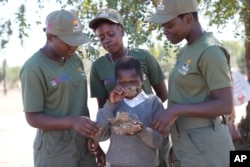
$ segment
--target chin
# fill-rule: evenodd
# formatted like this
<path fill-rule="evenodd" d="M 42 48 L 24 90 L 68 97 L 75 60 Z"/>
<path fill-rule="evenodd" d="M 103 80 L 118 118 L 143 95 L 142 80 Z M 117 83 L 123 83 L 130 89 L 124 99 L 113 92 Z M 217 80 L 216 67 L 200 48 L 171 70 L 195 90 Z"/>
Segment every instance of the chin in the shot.
<path fill-rule="evenodd" d="M 74 54 L 75 53 L 71 53 L 67 54 L 68 55 L 64 58 L 69 58 L 73 56 Z"/>
<path fill-rule="evenodd" d="M 182 40 L 177 39 L 167 38 L 168 40 L 169 41 L 173 44 L 177 44 L 181 42 Z"/>

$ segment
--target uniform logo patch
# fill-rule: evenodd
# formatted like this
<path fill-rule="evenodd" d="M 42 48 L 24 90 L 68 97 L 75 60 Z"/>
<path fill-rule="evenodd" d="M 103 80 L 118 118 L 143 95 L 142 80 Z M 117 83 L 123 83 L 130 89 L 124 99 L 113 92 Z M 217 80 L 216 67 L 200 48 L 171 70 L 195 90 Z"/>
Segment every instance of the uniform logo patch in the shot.
<path fill-rule="evenodd" d="M 53 87 L 56 86 L 61 83 L 65 81 L 70 79 L 70 77 L 66 75 L 62 75 L 64 76 L 61 76 L 57 78 L 54 79 L 50 82 Z"/>
<path fill-rule="evenodd" d="M 163 0 L 159 0 L 159 2 L 157 6 L 157 10 L 164 10 L 165 9 L 165 5 L 163 4 Z"/>
<path fill-rule="evenodd" d="M 109 16 L 108 13 L 107 14 L 105 10 L 101 10 L 103 11 L 100 11 L 100 16 L 103 17 L 108 17 Z"/>
<path fill-rule="evenodd" d="M 73 22 L 73 32 L 76 32 L 81 31 L 81 27 L 77 19 L 74 19 Z"/>
<path fill-rule="evenodd" d="M 112 83 L 115 82 L 115 78 L 108 78 L 110 79 L 105 79 L 104 81 L 104 85 L 107 85 Z"/>
<path fill-rule="evenodd" d="M 178 73 L 179 72 L 184 75 L 186 75 L 189 70 L 189 64 L 193 61 L 190 59 L 188 59 L 184 65 L 180 68 L 178 69 Z"/>
<path fill-rule="evenodd" d="M 86 74 L 84 70 L 80 67 L 78 67 L 78 71 L 80 72 L 83 77 L 86 77 Z"/>

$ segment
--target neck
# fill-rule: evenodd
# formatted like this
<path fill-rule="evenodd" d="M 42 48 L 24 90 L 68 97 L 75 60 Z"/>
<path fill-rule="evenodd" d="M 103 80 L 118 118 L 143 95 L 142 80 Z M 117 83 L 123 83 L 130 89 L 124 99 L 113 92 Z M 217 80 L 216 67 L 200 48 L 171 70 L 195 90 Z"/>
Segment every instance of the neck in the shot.
<path fill-rule="evenodd" d="M 66 60 L 66 58 L 58 55 L 50 49 L 49 48 L 46 44 L 44 47 L 40 49 L 44 54 L 46 56 L 50 59 L 59 63 L 64 63 Z"/>
<path fill-rule="evenodd" d="M 114 62 L 113 63 L 118 61 L 119 60 L 123 57 L 127 56 L 129 51 L 129 49 L 124 47 L 124 48 L 119 50 L 118 52 L 114 53 L 110 54 L 112 53 L 109 53 L 110 59 L 110 61 Z"/>
<path fill-rule="evenodd" d="M 203 36 L 201 35 L 205 32 L 204 31 L 201 26 L 199 22 L 197 22 L 193 29 L 192 29 L 190 33 L 186 39 L 188 43 L 188 45 L 190 45 L 194 43 L 200 36 Z"/>

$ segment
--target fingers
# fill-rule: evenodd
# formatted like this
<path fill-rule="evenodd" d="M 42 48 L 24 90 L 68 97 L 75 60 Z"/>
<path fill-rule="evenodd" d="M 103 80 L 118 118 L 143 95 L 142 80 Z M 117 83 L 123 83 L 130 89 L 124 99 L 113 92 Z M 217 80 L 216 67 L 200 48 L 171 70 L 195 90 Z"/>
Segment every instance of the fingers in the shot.
<path fill-rule="evenodd" d="M 100 129 L 92 126 L 87 125 L 83 130 L 82 132 L 83 132 L 85 136 L 91 138 L 97 135 L 98 133 L 99 135 Z"/>
<path fill-rule="evenodd" d="M 98 142 L 94 141 L 93 139 L 89 138 L 88 141 L 88 149 L 90 153 L 90 154 L 95 155 L 97 154 L 97 150 L 99 146 Z"/>
<path fill-rule="evenodd" d="M 81 116 L 83 117 L 78 117 L 74 119 L 74 123 L 73 128 L 81 134 L 89 138 L 91 138 L 95 136 L 100 133 L 100 129 L 96 123 L 88 118 L 89 117 Z"/>
<path fill-rule="evenodd" d="M 106 156 L 102 149 L 100 148 L 102 147 L 98 147 L 98 151 L 99 150 L 96 156 L 97 158 L 97 167 L 104 167 L 106 164 Z"/>
<path fill-rule="evenodd" d="M 170 128 L 165 128 L 161 133 L 164 137 L 168 137 L 170 133 Z"/>
<path fill-rule="evenodd" d="M 164 136 L 165 137 L 167 137 L 169 135 L 170 131 L 170 127 L 171 125 L 169 123 L 168 119 L 164 119 L 165 117 L 166 116 L 162 116 L 160 113 L 159 115 L 157 115 L 153 122 L 153 129 L 158 130 L 160 134 Z"/>
<path fill-rule="evenodd" d="M 159 118 L 159 114 L 154 120 L 153 123 L 153 127 L 154 129 L 159 131 L 160 132 L 165 128 L 165 124 L 164 121 L 161 120 L 161 118 Z"/>
<path fill-rule="evenodd" d="M 118 85 L 118 86 L 115 87 L 110 94 L 110 98 L 109 99 L 111 103 L 116 103 L 124 98 L 124 88 Z"/>

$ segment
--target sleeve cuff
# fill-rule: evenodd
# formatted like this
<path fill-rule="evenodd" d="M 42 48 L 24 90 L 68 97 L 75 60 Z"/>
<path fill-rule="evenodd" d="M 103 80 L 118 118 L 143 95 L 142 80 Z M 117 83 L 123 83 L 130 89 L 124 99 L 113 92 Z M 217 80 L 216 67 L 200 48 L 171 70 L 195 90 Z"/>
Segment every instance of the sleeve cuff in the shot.
<path fill-rule="evenodd" d="M 113 112 L 115 110 L 116 106 L 117 105 L 112 103 L 108 100 L 106 100 L 106 102 L 103 108 L 106 110 L 112 111 Z"/>
<path fill-rule="evenodd" d="M 145 129 L 145 127 L 141 130 L 142 131 L 137 134 L 141 137 L 146 136 L 148 135 L 146 134 L 153 133 L 153 130 L 151 128 L 147 127 Z"/>

